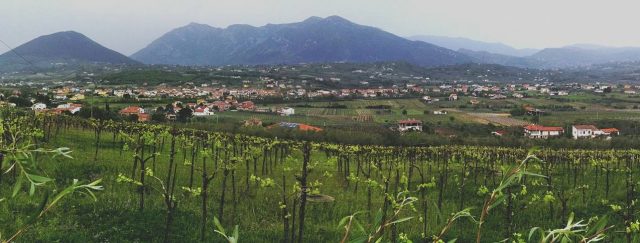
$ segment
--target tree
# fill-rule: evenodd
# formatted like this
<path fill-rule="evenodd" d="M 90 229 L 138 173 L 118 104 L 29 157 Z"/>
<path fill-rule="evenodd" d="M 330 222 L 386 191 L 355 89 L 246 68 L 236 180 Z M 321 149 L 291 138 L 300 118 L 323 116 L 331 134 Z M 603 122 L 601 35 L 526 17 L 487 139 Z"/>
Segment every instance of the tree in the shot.
<path fill-rule="evenodd" d="M 136 114 L 132 114 L 126 117 L 126 119 L 127 121 L 136 122 L 139 120 L 139 116 Z"/>
<path fill-rule="evenodd" d="M 185 122 L 189 120 L 193 115 L 193 111 L 189 108 L 182 108 L 177 114 L 177 115 L 176 119 L 181 122 Z"/>
<path fill-rule="evenodd" d="M 167 104 L 164 109 L 165 112 L 170 113 L 174 112 L 174 109 L 172 104 Z"/>
<path fill-rule="evenodd" d="M 13 103 L 15 103 L 17 107 L 30 107 L 32 104 L 33 103 L 29 100 L 23 97 L 16 96 L 12 96 L 8 98 L 8 102 Z"/>
<path fill-rule="evenodd" d="M 151 120 L 155 122 L 164 122 L 166 121 L 166 117 L 164 113 L 156 112 L 151 115 Z"/>
<path fill-rule="evenodd" d="M 525 111 L 527 110 L 523 108 L 525 107 L 517 107 L 519 108 L 515 108 L 510 111 L 511 116 L 521 116 L 525 115 L 527 111 Z"/>
<path fill-rule="evenodd" d="M 47 95 L 39 93 L 37 93 L 35 98 L 36 102 L 43 103 L 47 105 L 48 107 L 51 106 L 52 106 L 51 98 Z"/>

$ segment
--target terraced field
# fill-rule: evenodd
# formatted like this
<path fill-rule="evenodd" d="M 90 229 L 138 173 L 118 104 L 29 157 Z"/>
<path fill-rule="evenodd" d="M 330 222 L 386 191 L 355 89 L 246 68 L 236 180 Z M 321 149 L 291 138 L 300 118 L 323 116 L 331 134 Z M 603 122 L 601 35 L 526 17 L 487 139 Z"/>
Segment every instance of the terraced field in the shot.
<path fill-rule="evenodd" d="M 471 116 L 488 121 L 489 123 L 498 124 L 504 126 L 521 126 L 528 125 L 530 122 L 525 121 L 513 118 L 511 118 L 509 114 L 503 113 L 467 113 Z"/>

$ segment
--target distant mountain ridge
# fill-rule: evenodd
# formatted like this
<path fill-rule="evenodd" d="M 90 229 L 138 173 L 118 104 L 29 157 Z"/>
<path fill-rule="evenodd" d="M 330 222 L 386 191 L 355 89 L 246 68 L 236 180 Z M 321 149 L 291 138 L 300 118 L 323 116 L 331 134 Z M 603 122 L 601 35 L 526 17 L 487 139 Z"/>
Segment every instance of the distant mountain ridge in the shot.
<path fill-rule="evenodd" d="M 552 69 L 577 67 L 611 63 L 640 61 L 640 48 L 628 47 L 623 48 L 609 47 L 601 47 L 582 45 L 573 45 L 557 48 L 546 48 L 530 56 L 520 57 L 497 54 L 484 51 L 474 51 L 460 48 L 459 52 L 471 57 L 478 63 L 495 64 L 518 67 Z"/>
<path fill-rule="evenodd" d="M 487 52 L 497 54 L 521 57 L 532 55 L 540 50 L 530 48 L 518 49 L 502 43 L 495 43 L 479 41 L 461 37 L 452 37 L 428 35 L 418 35 L 407 37 L 409 40 L 422 41 L 457 51 L 462 49 L 481 52 Z"/>
<path fill-rule="evenodd" d="M 495 64 L 510 66 L 532 68 L 566 68 L 616 62 L 627 62 L 640 61 L 640 48 L 632 47 L 612 47 L 600 45 L 580 43 L 557 48 L 533 49 L 517 49 L 501 43 L 492 43 L 479 41 L 466 38 L 458 38 L 439 36 L 420 35 L 418 36 L 407 37 L 410 39 L 424 41 L 450 49 L 466 55 L 472 57 L 476 63 Z"/>
<path fill-rule="evenodd" d="M 73 64 L 92 63 L 119 64 L 137 64 L 138 62 L 131 59 L 126 56 L 105 47 L 99 44 L 80 33 L 72 31 L 64 31 L 38 37 L 34 39 L 0 55 L 0 69 L 9 70 L 20 70 L 38 68 L 47 68 L 53 66 L 57 63 Z"/>
<path fill-rule="evenodd" d="M 625 62 L 640 61 L 640 48 L 632 47 L 603 47 L 595 48 L 595 46 L 590 47 L 583 44 L 558 48 L 546 48 L 528 58 L 544 63 L 543 67 L 556 67 L 560 68 L 569 67 L 590 65 L 617 62 Z"/>
<path fill-rule="evenodd" d="M 311 17 L 301 22 L 285 24 L 270 24 L 259 27 L 247 25 L 232 25 L 226 28 L 219 28 L 194 23 L 172 30 L 154 41 L 146 47 L 135 53 L 130 57 L 147 64 L 212 65 L 245 64 L 284 64 L 330 62 L 362 62 L 403 61 L 422 66 L 438 66 L 473 62 L 472 58 L 458 52 L 420 41 L 411 41 L 373 27 L 358 25 L 338 16 L 331 16 L 326 18 Z"/>

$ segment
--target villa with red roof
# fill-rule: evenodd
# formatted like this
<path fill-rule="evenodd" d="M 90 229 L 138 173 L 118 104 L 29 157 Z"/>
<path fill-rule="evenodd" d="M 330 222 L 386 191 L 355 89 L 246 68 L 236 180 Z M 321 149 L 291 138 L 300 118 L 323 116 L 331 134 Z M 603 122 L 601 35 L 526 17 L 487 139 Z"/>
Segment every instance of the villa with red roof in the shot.
<path fill-rule="evenodd" d="M 193 114 L 195 116 L 207 116 L 214 115 L 214 113 L 209 107 L 203 106 L 201 106 L 194 109 Z"/>
<path fill-rule="evenodd" d="M 145 113 L 145 111 L 143 108 L 136 106 L 129 106 L 119 111 L 119 115 L 126 116 L 135 115 L 138 117 L 138 121 L 141 122 L 149 121 L 150 119 L 150 114 Z"/>
<path fill-rule="evenodd" d="M 525 137 L 534 138 L 543 138 L 545 139 L 551 137 L 557 137 L 563 134 L 565 130 L 561 127 L 550 127 L 532 124 L 533 125 L 528 125 L 524 127 L 524 135 Z"/>
<path fill-rule="evenodd" d="M 592 125 L 573 125 L 572 128 L 572 135 L 574 139 L 585 138 L 594 138 L 600 136 L 604 136 L 609 137 L 613 135 L 617 135 L 619 134 L 619 130 L 615 128 L 608 128 L 598 129 L 596 126 Z"/>

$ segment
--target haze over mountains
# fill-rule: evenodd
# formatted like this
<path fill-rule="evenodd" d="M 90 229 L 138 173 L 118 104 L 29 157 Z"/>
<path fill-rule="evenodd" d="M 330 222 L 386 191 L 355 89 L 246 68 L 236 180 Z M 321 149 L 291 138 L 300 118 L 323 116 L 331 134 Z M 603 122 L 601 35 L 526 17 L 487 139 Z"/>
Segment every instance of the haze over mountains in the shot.
<path fill-rule="evenodd" d="M 502 43 L 495 43 L 479 41 L 461 37 L 452 37 L 428 35 L 417 35 L 408 37 L 407 38 L 411 40 L 422 41 L 430 43 L 453 50 L 465 49 L 475 51 L 483 51 L 497 54 L 521 57 L 532 55 L 540 50 L 531 48 L 519 49 L 515 48 Z"/>
<path fill-rule="evenodd" d="M 407 39 L 377 28 L 357 24 L 338 16 L 331 16 L 325 18 L 311 17 L 301 22 L 285 24 L 270 24 L 259 27 L 247 25 L 232 25 L 226 28 L 220 28 L 194 23 L 172 30 L 155 40 L 146 47 L 133 54 L 130 58 L 97 43 L 82 34 L 73 31 L 61 32 L 39 37 L 18 47 L 13 50 L 0 55 L 0 71 L 55 67 L 59 65 L 102 64 L 170 64 L 174 65 L 287 64 L 333 62 L 351 62 L 358 63 L 400 61 L 426 67 L 473 63 L 484 64 L 495 64 L 526 68 L 565 68 L 607 63 L 640 61 L 640 48 L 632 47 L 610 47 L 587 44 L 576 44 L 559 48 L 531 49 L 519 49 L 500 43 L 491 43 L 462 38 L 454 38 L 438 36 L 414 36 Z"/>

